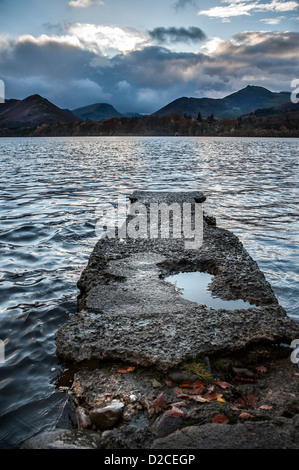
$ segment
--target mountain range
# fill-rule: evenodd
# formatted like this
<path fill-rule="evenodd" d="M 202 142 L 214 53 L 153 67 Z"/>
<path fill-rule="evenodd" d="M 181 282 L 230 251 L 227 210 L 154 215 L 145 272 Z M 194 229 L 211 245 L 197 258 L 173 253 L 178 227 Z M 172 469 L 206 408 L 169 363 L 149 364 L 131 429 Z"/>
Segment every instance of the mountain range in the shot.
<path fill-rule="evenodd" d="M 196 119 L 200 113 L 202 118 L 206 118 L 212 115 L 218 118 L 235 118 L 246 114 L 257 109 L 266 108 L 272 108 L 290 102 L 290 93 L 286 92 L 276 93 L 270 91 L 263 87 L 251 86 L 247 87 L 222 99 L 200 98 L 188 98 L 184 97 L 177 99 L 154 113 L 154 116 L 161 117 L 165 115 L 175 114 L 186 115 Z"/>
<path fill-rule="evenodd" d="M 290 93 L 286 92 L 274 93 L 262 87 L 252 86 L 247 87 L 222 99 L 202 98 L 190 98 L 184 97 L 177 99 L 151 115 L 151 116 L 156 117 L 168 116 L 174 114 L 191 117 L 196 119 L 200 116 L 204 119 L 212 115 L 216 118 L 233 118 L 241 116 L 257 110 L 274 110 L 270 112 L 287 112 L 290 104 L 291 106 Z M 134 113 L 123 114 L 116 110 L 112 105 L 105 103 L 98 103 L 79 108 L 72 110 L 61 109 L 46 99 L 38 95 L 33 95 L 22 100 L 11 99 L 0 105 L 0 127 L 32 125 L 51 124 L 62 122 L 67 123 L 72 123 L 86 121 L 105 121 L 114 118 L 133 117 L 139 115 Z"/>

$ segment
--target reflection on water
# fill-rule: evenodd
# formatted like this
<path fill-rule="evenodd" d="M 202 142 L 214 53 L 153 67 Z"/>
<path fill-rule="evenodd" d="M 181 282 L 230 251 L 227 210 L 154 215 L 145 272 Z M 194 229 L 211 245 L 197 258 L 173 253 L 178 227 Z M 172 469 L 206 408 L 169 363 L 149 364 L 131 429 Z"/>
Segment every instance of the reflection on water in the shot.
<path fill-rule="evenodd" d="M 296 301 L 299 297 L 297 244 L 298 240 L 298 139 L 193 138 L 78 138 L 0 139 L 0 168 L 1 172 L 0 195 L 1 206 L 0 247 L 0 340 L 6 340 L 6 363 L 0 366 L 0 447 L 17 447 L 25 440 L 42 429 L 54 427 L 63 412 L 66 397 L 54 388 L 60 368 L 55 355 L 54 333 L 76 309 L 77 281 L 95 244 L 95 213 L 98 203 L 117 201 L 118 194 L 127 195 L 136 189 L 151 190 L 202 190 L 207 196 L 206 209 L 217 217 L 218 225 L 231 230 L 241 239 L 272 285 L 279 300 L 292 318 L 299 319 Z"/>
<path fill-rule="evenodd" d="M 213 296 L 208 288 L 214 276 L 204 272 L 184 272 L 178 274 L 172 275 L 165 278 L 164 280 L 173 284 L 178 288 L 181 296 L 185 299 L 203 305 L 205 305 L 210 308 L 232 310 L 253 308 L 254 306 L 249 303 L 242 300 L 243 299 L 231 300 L 225 300 Z"/>

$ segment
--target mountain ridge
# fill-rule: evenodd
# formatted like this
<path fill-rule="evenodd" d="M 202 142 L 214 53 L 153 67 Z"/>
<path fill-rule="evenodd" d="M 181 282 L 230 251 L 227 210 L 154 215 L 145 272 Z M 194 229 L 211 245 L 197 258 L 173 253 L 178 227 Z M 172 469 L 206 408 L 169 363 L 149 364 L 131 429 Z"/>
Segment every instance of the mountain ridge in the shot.
<path fill-rule="evenodd" d="M 188 115 L 193 118 L 197 118 L 200 112 L 202 118 L 206 118 L 211 115 L 218 118 L 234 118 L 248 113 L 254 110 L 262 108 L 270 108 L 284 104 L 290 101 L 290 93 L 284 92 L 272 92 L 266 88 L 249 85 L 247 87 L 231 94 L 223 98 L 206 98 L 182 97 L 173 101 L 151 115 L 159 117 L 172 114 Z"/>
<path fill-rule="evenodd" d="M 111 104 L 105 103 L 96 103 L 94 104 L 71 110 L 72 114 L 78 117 L 83 120 L 102 121 L 113 118 L 118 118 L 125 117 L 125 115 L 117 111 Z"/>
<path fill-rule="evenodd" d="M 4 103 L 0 104 L 0 124 L 33 124 L 51 124 L 57 122 L 80 122 L 79 118 L 66 111 L 61 109 L 46 99 L 37 94 L 28 97 L 23 100 L 8 100 Z"/>

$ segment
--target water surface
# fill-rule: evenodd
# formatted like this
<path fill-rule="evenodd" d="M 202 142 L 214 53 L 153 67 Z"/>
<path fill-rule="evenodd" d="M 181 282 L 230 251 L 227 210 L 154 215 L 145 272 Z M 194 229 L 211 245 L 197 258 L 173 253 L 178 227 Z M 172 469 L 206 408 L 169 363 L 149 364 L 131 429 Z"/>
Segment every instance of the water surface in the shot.
<path fill-rule="evenodd" d="M 26 439 L 44 429 L 50 429 L 59 422 L 65 403 L 65 395 L 54 388 L 60 369 L 55 353 L 54 333 L 76 310 L 77 282 L 96 242 L 95 229 L 97 205 L 105 200 L 109 202 L 117 199 L 118 194 L 127 195 L 134 190 L 202 190 L 207 196 L 206 209 L 216 216 L 218 225 L 233 231 L 241 240 L 271 284 L 280 302 L 290 317 L 299 320 L 298 303 L 299 296 L 298 229 L 298 139 L 216 138 L 122 138 L 6 138 L 0 139 L 0 208 L 0 339 L 6 341 L 6 363 L 0 366 L 0 448 L 17 447 Z"/>

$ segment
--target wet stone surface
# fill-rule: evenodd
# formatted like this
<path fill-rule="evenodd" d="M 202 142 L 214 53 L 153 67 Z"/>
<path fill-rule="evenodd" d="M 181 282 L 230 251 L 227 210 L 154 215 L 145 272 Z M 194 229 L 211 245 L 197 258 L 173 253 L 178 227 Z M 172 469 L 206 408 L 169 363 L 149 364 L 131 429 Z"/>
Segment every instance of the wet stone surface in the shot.
<path fill-rule="evenodd" d="M 298 325 L 289 319 L 277 300 L 268 282 L 235 235 L 216 226 L 213 219 L 204 217 L 204 243 L 198 250 L 185 250 L 184 239 L 102 239 L 98 242 L 78 283 L 81 292 L 78 301 L 78 310 L 56 334 L 57 354 L 66 367 L 64 385 L 68 391 L 70 405 L 76 412 L 79 431 L 54 430 L 49 439 L 39 435 L 24 446 L 32 448 L 58 448 L 75 445 L 78 436 L 78 445 L 109 449 L 291 448 L 299 448 L 299 406 L 298 367 L 290 361 L 290 348 L 279 346 L 280 341 L 288 344 L 299 335 Z M 208 272 L 214 276 L 210 287 L 212 294 L 227 300 L 242 299 L 252 304 L 252 308 L 231 311 L 222 309 L 214 309 L 183 299 L 173 284 L 167 283 L 164 277 L 186 271 Z M 135 192 L 131 197 L 131 202 L 178 202 L 204 201 L 202 193 L 153 193 Z M 229 424 L 215 424 L 211 422 L 219 415 L 225 415 Z"/>
<path fill-rule="evenodd" d="M 279 305 L 270 286 L 254 261 L 234 234 L 204 222 L 204 239 L 202 247 L 197 250 L 185 250 L 184 239 L 101 239 L 96 246 L 78 284 L 81 294 L 78 303 L 78 314 L 72 317 L 56 334 L 57 353 L 61 359 L 77 362 L 93 359 L 121 359 L 137 365 L 152 366 L 166 370 L 201 353 L 210 354 L 220 351 L 233 351 L 261 341 L 277 342 L 282 341 L 289 342 L 298 335 L 298 329 Z M 214 309 L 183 299 L 172 284 L 163 279 L 170 274 L 192 270 L 207 272 L 215 276 L 210 287 L 213 295 L 229 300 L 242 299 L 252 304 L 252 308 L 237 310 Z M 179 202 L 196 198 L 202 201 L 203 195 L 194 193 L 161 193 L 153 195 L 137 191 L 131 198 L 145 204 L 151 199 L 172 203 L 177 197 Z"/>

